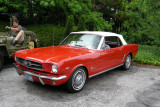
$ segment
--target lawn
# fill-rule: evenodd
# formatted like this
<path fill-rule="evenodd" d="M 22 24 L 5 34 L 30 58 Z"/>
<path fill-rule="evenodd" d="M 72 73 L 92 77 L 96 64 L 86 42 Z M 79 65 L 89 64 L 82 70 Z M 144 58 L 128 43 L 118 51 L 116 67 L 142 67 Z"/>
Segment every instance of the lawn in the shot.
<path fill-rule="evenodd" d="M 136 56 L 132 61 L 141 63 L 145 64 L 149 64 L 153 65 L 160 66 L 160 47 L 155 46 L 141 45 L 143 46 L 139 45 L 139 50 Z"/>

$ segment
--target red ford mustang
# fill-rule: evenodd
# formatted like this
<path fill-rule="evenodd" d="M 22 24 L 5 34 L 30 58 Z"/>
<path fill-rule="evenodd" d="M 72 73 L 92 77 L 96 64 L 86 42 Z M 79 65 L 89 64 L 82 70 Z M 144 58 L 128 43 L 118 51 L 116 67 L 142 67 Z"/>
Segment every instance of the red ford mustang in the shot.
<path fill-rule="evenodd" d="M 87 79 L 115 68 L 121 66 L 125 69 L 129 69 L 131 63 L 131 59 L 134 58 L 137 53 L 138 49 L 138 44 L 127 44 L 123 38 L 123 36 L 115 33 L 105 32 L 84 31 L 82 32 L 73 32 L 57 46 L 44 47 L 40 48 L 17 51 L 14 55 L 15 62 L 15 67 L 19 75 L 23 74 L 27 80 L 36 82 L 40 82 L 42 85 L 46 84 L 55 86 L 65 84 L 66 88 L 71 92 L 77 92 L 81 90 L 84 86 Z"/>

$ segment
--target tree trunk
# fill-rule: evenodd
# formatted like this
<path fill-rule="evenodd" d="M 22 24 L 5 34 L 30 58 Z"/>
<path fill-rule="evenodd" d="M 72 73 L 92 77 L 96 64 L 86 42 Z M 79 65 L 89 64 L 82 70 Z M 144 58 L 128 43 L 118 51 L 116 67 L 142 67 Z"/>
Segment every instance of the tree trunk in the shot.
<path fill-rule="evenodd" d="M 30 23 L 34 23 L 34 16 L 32 4 L 32 1 L 28 0 L 27 0 L 28 6 L 29 12 L 28 10 L 28 14 L 29 18 L 28 16 L 29 20 L 28 18 L 29 22 Z"/>

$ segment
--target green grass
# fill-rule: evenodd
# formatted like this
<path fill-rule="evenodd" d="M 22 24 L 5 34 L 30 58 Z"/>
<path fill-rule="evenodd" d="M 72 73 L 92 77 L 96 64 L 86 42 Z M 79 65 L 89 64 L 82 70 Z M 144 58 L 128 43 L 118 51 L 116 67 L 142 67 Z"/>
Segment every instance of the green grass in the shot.
<path fill-rule="evenodd" d="M 136 56 L 133 60 L 134 62 L 138 62 L 144 64 L 149 64 L 153 65 L 160 66 L 160 47 L 154 46 L 150 46 L 144 45 L 140 46 L 139 44 L 139 50 Z"/>

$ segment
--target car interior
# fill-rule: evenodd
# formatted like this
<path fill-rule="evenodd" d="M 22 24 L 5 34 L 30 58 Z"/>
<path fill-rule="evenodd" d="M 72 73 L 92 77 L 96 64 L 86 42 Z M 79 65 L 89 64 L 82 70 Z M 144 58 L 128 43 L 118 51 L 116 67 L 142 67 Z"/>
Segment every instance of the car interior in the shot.
<path fill-rule="evenodd" d="M 119 38 L 114 36 L 109 36 L 111 37 L 105 37 L 105 44 L 110 46 L 110 48 L 114 48 L 118 47 L 122 45 L 122 43 Z"/>

